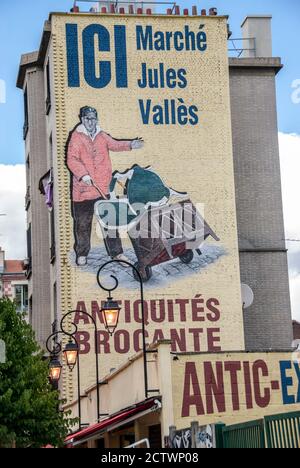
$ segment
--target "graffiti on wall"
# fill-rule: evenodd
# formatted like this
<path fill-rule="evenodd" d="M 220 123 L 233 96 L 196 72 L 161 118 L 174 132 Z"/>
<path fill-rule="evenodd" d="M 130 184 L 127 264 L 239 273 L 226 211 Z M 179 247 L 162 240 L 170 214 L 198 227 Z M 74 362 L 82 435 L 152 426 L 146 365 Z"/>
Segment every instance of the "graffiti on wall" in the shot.
<path fill-rule="evenodd" d="M 175 449 L 183 448 L 187 449 L 192 447 L 191 429 L 189 428 L 187 429 L 182 430 L 178 431 L 174 431 L 176 432 L 170 436 L 169 441 L 169 447 L 172 448 L 177 448 Z"/>
<path fill-rule="evenodd" d="M 216 441 L 215 440 L 215 430 L 214 425 L 205 425 L 207 426 L 200 427 L 198 431 L 196 433 L 196 448 L 202 448 L 200 449 L 206 448 L 210 449 L 211 448 L 215 448 Z"/>
<path fill-rule="evenodd" d="M 215 433 L 215 429 L 214 425 L 210 425 L 200 426 L 196 423 L 193 423 L 191 427 L 186 429 L 178 430 L 170 427 L 170 432 L 169 436 L 165 441 L 166 447 L 179 449 L 185 448 L 185 449 L 189 448 L 208 449 L 216 447 Z"/>

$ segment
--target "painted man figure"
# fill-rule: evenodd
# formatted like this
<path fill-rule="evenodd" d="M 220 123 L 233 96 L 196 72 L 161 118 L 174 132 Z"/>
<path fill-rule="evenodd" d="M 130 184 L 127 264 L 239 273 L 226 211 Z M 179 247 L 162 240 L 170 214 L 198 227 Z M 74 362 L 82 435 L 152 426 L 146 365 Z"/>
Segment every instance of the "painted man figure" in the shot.
<path fill-rule="evenodd" d="M 72 213 L 74 221 L 74 228 L 76 261 L 77 265 L 82 266 L 86 265 L 91 245 L 91 232 L 95 203 L 99 200 L 104 199 L 109 197 L 109 188 L 112 178 L 112 166 L 109 153 L 110 151 L 119 152 L 142 148 L 144 142 L 140 139 L 132 140 L 116 140 L 101 130 L 98 124 L 98 117 L 96 109 L 87 106 L 80 109 L 80 116 L 81 123 L 73 130 L 67 149 L 67 165 L 72 175 Z M 121 241 L 117 232 L 112 235 L 108 232 L 105 241 L 108 252 L 111 257 L 122 260 L 126 259 L 123 253 Z"/>

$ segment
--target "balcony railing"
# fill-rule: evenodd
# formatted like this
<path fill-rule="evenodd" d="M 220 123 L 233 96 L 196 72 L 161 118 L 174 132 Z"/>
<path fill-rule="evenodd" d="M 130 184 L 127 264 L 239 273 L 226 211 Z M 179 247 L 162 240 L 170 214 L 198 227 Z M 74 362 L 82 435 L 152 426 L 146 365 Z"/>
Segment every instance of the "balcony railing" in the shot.
<path fill-rule="evenodd" d="M 255 38 L 232 38 L 228 39 L 228 52 L 230 57 L 235 58 L 252 57 L 253 59 L 256 55 L 256 43 Z"/>

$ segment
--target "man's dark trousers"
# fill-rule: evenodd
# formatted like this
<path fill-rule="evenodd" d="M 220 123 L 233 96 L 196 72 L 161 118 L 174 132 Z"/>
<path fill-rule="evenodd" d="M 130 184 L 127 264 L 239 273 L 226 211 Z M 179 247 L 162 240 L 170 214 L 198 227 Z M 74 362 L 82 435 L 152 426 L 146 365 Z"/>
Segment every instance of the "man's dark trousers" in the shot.
<path fill-rule="evenodd" d="M 91 234 L 94 211 L 94 206 L 97 201 L 101 200 L 101 198 L 93 200 L 89 200 L 81 202 L 73 202 L 72 206 L 73 210 L 72 214 L 74 221 L 74 230 L 75 242 L 74 249 L 77 257 L 87 257 L 91 247 Z M 117 231 L 105 231 L 105 244 L 108 255 L 113 258 L 123 253 L 122 244 Z"/>

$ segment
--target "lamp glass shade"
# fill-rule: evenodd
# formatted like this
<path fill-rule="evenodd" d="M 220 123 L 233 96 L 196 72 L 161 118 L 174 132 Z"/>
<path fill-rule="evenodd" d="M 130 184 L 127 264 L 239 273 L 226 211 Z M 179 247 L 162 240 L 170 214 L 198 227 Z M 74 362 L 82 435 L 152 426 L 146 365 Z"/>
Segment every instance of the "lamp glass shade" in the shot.
<path fill-rule="evenodd" d="M 52 358 L 52 359 L 49 366 L 49 378 L 51 382 L 52 383 L 56 383 L 59 381 L 61 373 L 62 366 L 57 358 Z"/>
<path fill-rule="evenodd" d="M 67 364 L 70 370 L 72 371 L 76 364 L 78 355 L 78 345 L 75 343 L 71 341 L 69 341 L 64 350 L 64 355 L 66 359 Z"/>
<path fill-rule="evenodd" d="M 109 298 L 105 303 L 102 309 L 102 314 L 105 326 L 108 332 L 112 335 L 117 327 L 119 319 L 119 316 L 121 308 L 119 306 L 117 302 Z"/>

